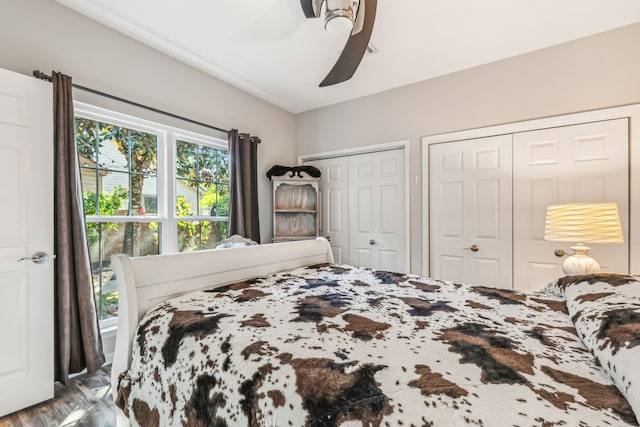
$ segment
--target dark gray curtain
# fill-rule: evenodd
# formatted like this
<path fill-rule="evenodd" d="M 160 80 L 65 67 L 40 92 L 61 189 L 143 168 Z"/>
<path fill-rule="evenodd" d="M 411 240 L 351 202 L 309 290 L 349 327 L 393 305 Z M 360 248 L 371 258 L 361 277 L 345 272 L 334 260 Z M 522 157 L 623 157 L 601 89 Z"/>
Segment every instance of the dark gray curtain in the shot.
<path fill-rule="evenodd" d="M 55 264 L 55 379 L 66 385 L 69 374 L 79 372 L 86 368 L 91 373 L 101 367 L 105 360 L 103 352 L 94 297 L 90 262 L 88 252 L 79 168 L 75 145 L 74 118 L 71 77 L 53 71 L 51 79 L 53 84 L 54 118 L 54 195 L 55 223 L 54 238 L 55 252 L 57 256 Z"/>
<path fill-rule="evenodd" d="M 235 128 L 228 133 L 230 162 L 230 203 L 229 226 L 229 236 L 236 234 L 260 243 L 260 234 L 258 204 L 257 168 L 257 147 L 261 140 L 257 137 L 252 137 L 248 134 L 239 133 Z"/>

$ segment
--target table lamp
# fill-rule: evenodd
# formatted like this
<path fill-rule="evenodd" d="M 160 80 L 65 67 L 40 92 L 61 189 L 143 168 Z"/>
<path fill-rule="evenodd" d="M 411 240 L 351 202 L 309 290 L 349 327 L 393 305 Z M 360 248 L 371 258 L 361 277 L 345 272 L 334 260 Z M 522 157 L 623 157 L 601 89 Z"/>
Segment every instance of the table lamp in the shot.
<path fill-rule="evenodd" d="M 577 245 L 570 248 L 575 252 L 564 261 L 563 268 L 565 275 L 591 274 L 600 272 L 600 265 L 588 255 L 589 248 L 582 243 L 623 243 L 623 236 L 617 207 L 617 203 L 573 203 L 575 204 L 553 205 L 548 206 L 546 218 L 544 240 L 548 241 L 571 242 Z"/>

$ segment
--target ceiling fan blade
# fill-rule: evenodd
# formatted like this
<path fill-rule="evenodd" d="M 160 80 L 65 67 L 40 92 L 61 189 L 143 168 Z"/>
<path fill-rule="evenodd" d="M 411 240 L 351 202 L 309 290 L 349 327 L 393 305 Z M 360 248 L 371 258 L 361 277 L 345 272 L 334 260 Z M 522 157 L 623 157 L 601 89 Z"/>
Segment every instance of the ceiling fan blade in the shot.
<path fill-rule="evenodd" d="M 325 0 L 300 0 L 301 7 L 306 18 L 318 18 L 321 13 L 322 4 Z"/>
<path fill-rule="evenodd" d="M 340 83 L 350 79 L 357 69 L 367 49 L 373 29 L 376 14 L 377 4 L 377 0 L 366 0 L 367 6 L 362 31 L 350 36 L 339 58 L 334 66 L 319 86 L 324 87 Z"/>
<path fill-rule="evenodd" d="M 365 6 L 365 0 L 360 0 L 358 6 L 358 8 L 354 25 L 351 35 L 354 35 L 359 33 L 363 29 L 364 21 L 366 15 Z"/>

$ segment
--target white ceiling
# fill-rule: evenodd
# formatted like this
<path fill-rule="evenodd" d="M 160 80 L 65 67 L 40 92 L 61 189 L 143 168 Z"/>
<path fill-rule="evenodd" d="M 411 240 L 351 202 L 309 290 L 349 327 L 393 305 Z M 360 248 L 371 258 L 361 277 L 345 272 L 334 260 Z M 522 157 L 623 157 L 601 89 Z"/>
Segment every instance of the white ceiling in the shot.
<path fill-rule="evenodd" d="M 640 21 L 640 0 L 379 0 L 376 21 L 371 40 L 379 53 L 365 56 L 353 79 L 335 86 L 319 88 L 318 84 L 333 66 L 347 39 L 325 33 L 321 19 L 305 20 L 298 0 L 55 0 L 69 7 L 177 59 L 294 113 L 345 101 L 565 42 Z"/>

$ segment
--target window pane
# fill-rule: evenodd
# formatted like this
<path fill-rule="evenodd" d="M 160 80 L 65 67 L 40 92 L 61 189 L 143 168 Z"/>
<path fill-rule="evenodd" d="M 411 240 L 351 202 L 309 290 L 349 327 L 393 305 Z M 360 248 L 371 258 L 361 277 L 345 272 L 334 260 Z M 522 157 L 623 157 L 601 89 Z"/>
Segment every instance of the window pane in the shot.
<path fill-rule="evenodd" d="M 214 245 L 227 236 L 228 226 L 228 222 L 188 221 L 178 222 L 178 251 L 182 252 L 209 249 L 213 248 Z"/>
<path fill-rule="evenodd" d="M 198 164 L 199 176 L 199 180 L 207 182 L 214 182 L 216 178 L 217 172 L 217 164 L 218 160 L 217 151 L 219 151 L 209 147 L 200 146 L 199 149 Z"/>
<path fill-rule="evenodd" d="M 111 254 L 122 253 L 132 256 L 159 254 L 159 243 L 160 224 L 154 223 L 87 223 L 87 234 L 97 308 L 101 320 L 117 314 L 117 287 L 110 260 Z"/>
<path fill-rule="evenodd" d="M 117 284 L 113 270 L 110 269 L 105 271 L 95 270 L 92 273 L 94 288 L 94 293 L 96 301 L 96 306 L 99 320 L 117 316 L 118 310 L 118 297 Z"/>
<path fill-rule="evenodd" d="M 143 209 L 139 209 L 139 215 L 145 215 L 152 216 L 158 214 L 158 197 L 151 195 L 143 194 Z"/>
<path fill-rule="evenodd" d="M 99 172 L 100 194 L 98 202 L 97 216 L 125 216 L 129 215 L 129 174 L 125 172 L 112 172 L 103 170 Z"/>
<path fill-rule="evenodd" d="M 229 188 L 228 184 L 224 185 L 225 184 L 217 184 L 217 198 L 218 202 L 217 209 L 217 216 L 228 217 L 229 215 Z"/>
<path fill-rule="evenodd" d="M 176 215 L 180 217 L 195 215 L 197 211 L 198 199 L 198 192 L 195 187 L 195 181 L 185 180 L 177 180 L 176 191 Z"/>
<path fill-rule="evenodd" d="M 209 215 L 213 216 L 217 216 L 217 205 L 218 203 L 216 189 L 216 184 L 202 183 L 200 187 L 201 194 L 199 208 L 199 215 L 207 216 Z"/>
<path fill-rule="evenodd" d="M 124 171 L 128 171 L 127 138 L 127 130 L 118 126 L 103 123 L 99 123 L 99 130 L 96 141 L 98 146 L 97 161 L 97 167 L 103 169 L 107 169 Z"/>
<path fill-rule="evenodd" d="M 177 141 L 176 146 L 176 176 L 180 178 L 196 179 L 196 169 L 197 145 L 181 141 Z"/>
<path fill-rule="evenodd" d="M 157 174 L 157 136 L 155 135 L 139 131 L 131 130 L 129 132 L 131 167 L 131 171 L 134 172 L 148 174 Z"/>
<path fill-rule="evenodd" d="M 229 183 L 229 155 L 227 151 L 220 150 L 216 150 L 217 160 L 217 179 L 216 177 L 217 182 L 222 183 L 228 185 Z"/>
<path fill-rule="evenodd" d="M 95 121 L 79 117 L 75 117 L 75 124 L 76 128 L 75 130 L 77 151 L 79 155 L 79 163 L 81 167 L 85 166 L 95 168 L 96 166 L 96 146 L 97 124 Z"/>
<path fill-rule="evenodd" d="M 132 215 L 155 215 L 158 213 L 157 208 L 157 201 L 158 193 L 156 175 L 151 175 L 131 174 L 131 187 Z M 147 199 L 156 200 L 155 206 L 152 204 L 148 205 L 150 210 L 147 210 L 147 205 L 144 201 Z"/>
<path fill-rule="evenodd" d="M 84 210 L 85 215 L 89 216 L 93 216 L 97 214 L 98 198 L 97 184 L 96 169 L 91 169 L 81 168 L 80 171 Z"/>

